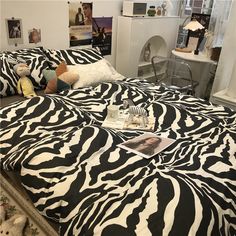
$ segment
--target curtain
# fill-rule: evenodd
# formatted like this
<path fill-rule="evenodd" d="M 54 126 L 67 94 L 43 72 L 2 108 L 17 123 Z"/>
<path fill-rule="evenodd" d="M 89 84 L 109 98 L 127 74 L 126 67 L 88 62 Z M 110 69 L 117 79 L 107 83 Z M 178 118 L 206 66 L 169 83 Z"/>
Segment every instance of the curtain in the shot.
<path fill-rule="evenodd" d="M 209 26 L 209 30 L 215 33 L 214 34 L 214 35 L 212 47 L 222 47 L 223 39 L 226 27 L 228 20 L 232 3 L 232 0 L 214 0 L 213 9 L 212 8 L 211 18 Z"/>

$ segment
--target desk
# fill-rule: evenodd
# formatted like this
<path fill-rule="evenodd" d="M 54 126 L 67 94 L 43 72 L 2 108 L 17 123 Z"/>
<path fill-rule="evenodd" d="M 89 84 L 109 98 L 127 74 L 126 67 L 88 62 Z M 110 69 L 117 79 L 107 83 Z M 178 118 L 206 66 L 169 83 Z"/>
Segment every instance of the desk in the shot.
<path fill-rule="evenodd" d="M 200 53 L 196 56 L 193 52 L 191 53 L 186 53 L 173 50 L 172 51 L 172 55 L 185 61 L 190 65 L 192 72 L 193 80 L 198 81 L 199 83 L 195 90 L 195 94 L 196 96 L 204 99 L 209 91 L 207 91 L 209 83 L 213 81 L 210 80 L 211 77 L 210 74 L 214 75 L 216 68 L 217 64 L 218 63 L 206 57 L 204 54 Z"/>

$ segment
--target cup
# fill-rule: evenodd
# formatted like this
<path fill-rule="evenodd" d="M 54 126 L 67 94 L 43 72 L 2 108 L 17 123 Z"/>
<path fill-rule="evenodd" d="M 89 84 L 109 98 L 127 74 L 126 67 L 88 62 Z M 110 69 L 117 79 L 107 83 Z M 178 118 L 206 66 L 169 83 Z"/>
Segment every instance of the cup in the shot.
<path fill-rule="evenodd" d="M 113 120 L 114 121 L 118 119 L 119 115 L 119 110 L 118 106 L 114 105 L 109 105 L 107 108 L 107 117 L 109 120 Z"/>

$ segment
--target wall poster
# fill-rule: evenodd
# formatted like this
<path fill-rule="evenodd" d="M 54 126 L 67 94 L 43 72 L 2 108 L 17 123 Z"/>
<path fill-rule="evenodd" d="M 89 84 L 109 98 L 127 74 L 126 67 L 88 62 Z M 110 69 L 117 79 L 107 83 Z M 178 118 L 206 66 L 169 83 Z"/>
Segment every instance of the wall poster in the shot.
<path fill-rule="evenodd" d="M 92 46 L 95 47 L 99 47 L 100 51 L 101 51 L 102 55 L 109 55 L 111 54 L 112 38 L 112 17 L 95 17 L 97 18 L 93 18 L 92 29 L 93 27 L 93 41 Z"/>
<path fill-rule="evenodd" d="M 10 45 L 15 44 L 15 45 L 24 43 L 23 42 L 23 37 L 22 20 L 20 19 L 13 18 L 9 19 L 6 19 L 7 36 L 8 40 L 8 44 Z"/>
<path fill-rule="evenodd" d="M 92 7 L 93 7 L 92 3 L 73 2 L 69 2 L 69 27 L 70 47 L 76 46 L 89 45 L 93 44 L 92 43 Z"/>
<path fill-rule="evenodd" d="M 37 44 L 37 43 L 41 42 L 41 29 L 40 29 L 32 28 L 34 29 L 30 29 L 28 32 L 29 43 L 33 43 Z"/>

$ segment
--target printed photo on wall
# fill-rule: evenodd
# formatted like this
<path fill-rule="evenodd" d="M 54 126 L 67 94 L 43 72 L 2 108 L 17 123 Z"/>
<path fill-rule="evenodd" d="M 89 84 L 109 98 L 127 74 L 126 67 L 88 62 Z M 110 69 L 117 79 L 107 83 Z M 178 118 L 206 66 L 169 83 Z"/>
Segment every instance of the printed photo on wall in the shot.
<path fill-rule="evenodd" d="M 28 31 L 28 33 L 29 43 L 33 43 L 37 44 L 37 43 L 41 42 L 41 31 L 40 29 L 36 29 L 34 28 Z"/>
<path fill-rule="evenodd" d="M 92 44 L 92 7 L 93 7 L 92 3 L 73 2 L 69 3 L 69 23 L 70 31 L 69 29 L 70 37 L 70 46 L 73 47 L 73 46 L 88 45 Z"/>
<path fill-rule="evenodd" d="M 97 18 L 93 18 L 93 25 L 92 23 L 93 29 L 93 41 L 92 46 L 95 47 L 99 47 L 100 51 L 101 51 L 102 55 L 109 55 L 111 54 L 112 38 L 112 17 L 95 17 Z"/>
<path fill-rule="evenodd" d="M 22 44 L 23 42 L 23 35 L 22 24 L 22 20 L 20 19 L 12 18 L 10 19 L 6 19 L 6 23 L 7 33 L 8 41 L 9 45 L 14 44 Z"/>

